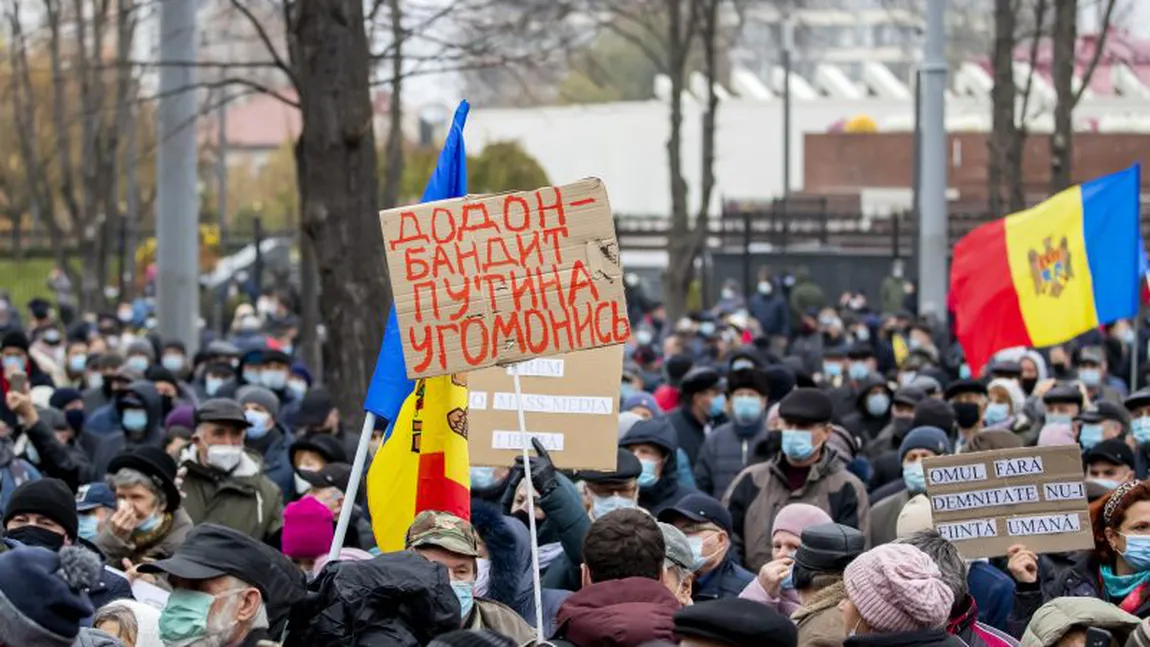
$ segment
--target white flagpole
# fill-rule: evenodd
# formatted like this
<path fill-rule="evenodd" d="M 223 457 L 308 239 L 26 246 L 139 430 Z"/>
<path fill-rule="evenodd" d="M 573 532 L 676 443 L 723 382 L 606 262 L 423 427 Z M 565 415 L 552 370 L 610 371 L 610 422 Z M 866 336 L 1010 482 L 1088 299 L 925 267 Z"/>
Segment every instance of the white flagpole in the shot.
<path fill-rule="evenodd" d="M 364 422 L 353 463 L 347 490 L 329 553 L 329 562 L 337 560 L 347 533 L 361 480 L 372 434 L 375 426 L 376 416 L 370 412 L 365 412 Z"/>
<path fill-rule="evenodd" d="M 526 497 L 530 536 L 537 638 L 539 644 L 545 643 L 541 587 L 538 542 L 536 532 L 536 524 L 534 500 L 534 487 L 531 474 L 530 464 L 529 443 L 522 400 L 520 373 L 522 364 L 515 364 L 513 371 L 513 375 L 524 470 L 524 477 L 526 484 Z"/>

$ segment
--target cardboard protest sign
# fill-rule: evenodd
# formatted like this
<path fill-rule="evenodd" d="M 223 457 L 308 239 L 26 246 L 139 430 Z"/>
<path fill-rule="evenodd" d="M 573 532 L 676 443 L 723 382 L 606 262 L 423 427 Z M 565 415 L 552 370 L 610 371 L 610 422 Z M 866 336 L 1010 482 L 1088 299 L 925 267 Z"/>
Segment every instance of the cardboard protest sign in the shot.
<path fill-rule="evenodd" d="M 380 214 L 387 261 L 409 378 L 418 378 L 465 371 L 561 353 L 623 343 L 630 336 L 618 246 L 606 190 L 600 180 L 592 178 L 566 185 L 521 192 L 446 200 L 393 209 Z"/>
<path fill-rule="evenodd" d="M 1083 478 L 1081 453 L 1077 444 L 978 452 L 924 459 L 923 463 L 928 497 L 930 501 L 934 526 L 943 537 L 953 542 L 965 558 L 1005 556 L 1010 546 L 1023 543 L 1039 554 L 1093 548 L 1091 523 Z"/>
<path fill-rule="evenodd" d="M 537 437 L 548 450 L 556 466 L 565 469 L 590 469 L 607 471 L 616 470 L 618 417 L 619 380 L 623 357 L 623 345 L 607 347 L 529 360 L 519 365 L 528 449 L 531 435 Z M 468 416 L 470 461 L 472 465 L 509 466 L 521 452 L 523 438 L 518 421 L 512 367 L 493 367 L 469 373 L 470 400 Z"/>

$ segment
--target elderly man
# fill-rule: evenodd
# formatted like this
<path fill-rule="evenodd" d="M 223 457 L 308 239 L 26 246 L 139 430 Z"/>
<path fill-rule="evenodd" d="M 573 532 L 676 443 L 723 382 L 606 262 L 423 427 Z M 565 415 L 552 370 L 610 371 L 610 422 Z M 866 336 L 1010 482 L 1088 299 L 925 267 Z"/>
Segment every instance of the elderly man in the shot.
<path fill-rule="evenodd" d="M 117 509 L 107 519 L 95 542 L 111 566 L 120 567 L 125 558 L 134 564 L 166 558 L 173 554 L 193 527 L 192 520 L 181 506 L 182 498 L 175 482 L 177 468 L 173 459 L 160 447 L 143 446 L 117 456 L 109 464 L 109 480 L 115 491 Z"/>
<path fill-rule="evenodd" d="M 674 507 L 668 508 L 659 514 L 659 520 L 674 525 L 686 535 L 691 546 L 695 579 L 693 598 L 696 602 L 712 599 L 737 597 L 754 578 L 753 574 L 737 564 L 738 560 L 731 550 L 731 528 L 732 522 L 730 514 L 719 502 L 706 494 L 694 493 L 683 498 Z"/>
<path fill-rule="evenodd" d="M 244 451 L 245 433 L 250 424 L 242 408 L 234 400 L 212 399 L 201 404 L 195 415 L 196 428 L 193 437 L 196 458 L 184 462 L 185 475 L 183 481 L 184 507 L 194 524 L 217 523 L 240 531 L 258 540 L 272 539 L 282 528 L 283 494 L 279 487 L 263 474 L 259 462 Z"/>
<path fill-rule="evenodd" d="M 166 559 L 138 567 L 141 573 L 167 576 L 172 592 L 159 619 L 160 639 L 167 645 L 252 647 L 269 638 L 269 615 L 271 572 L 276 569 L 267 549 L 246 535 L 229 528 L 213 524 L 206 524 L 195 528 L 174 555 Z"/>
<path fill-rule="evenodd" d="M 267 477 L 280 486 L 285 498 L 291 498 L 294 493 L 293 471 L 289 452 L 289 448 L 293 441 L 292 435 L 280 421 L 280 402 L 276 395 L 269 389 L 257 386 L 244 386 L 237 393 L 237 400 L 244 410 L 245 415 L 250 425 L 245 433 L 244 446 L 261 457 Z"/>
<path fill-rule="evenodd" d="M 537 634 L 515 611 L 496 601 L 475 597 L 474 590 L 478 573 L 477 560 L 481 555 L 478 535 L 470 522 L 445 512 L 425 511 L 417 516 L 408 531 L 405 542 L 407 549 L 414 551 L 430 561 L 438 563 L 447 568 L 452 588 L 461 607 L 462 628 L 469 630 L 488 629 L 512 638 L 518 645 L 533 641 Z"/>

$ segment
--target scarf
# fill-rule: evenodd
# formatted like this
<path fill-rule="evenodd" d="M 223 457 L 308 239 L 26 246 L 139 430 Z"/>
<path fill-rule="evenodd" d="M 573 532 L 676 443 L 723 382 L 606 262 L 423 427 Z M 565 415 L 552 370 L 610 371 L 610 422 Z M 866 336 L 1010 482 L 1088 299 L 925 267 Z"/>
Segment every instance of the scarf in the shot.
<path fill-rule="evenodd" d="M 1118 606 L 1129 613 L 1134 613 L 1147 597 L 1148 589 L 1150 582 L 1150 571 L 1139 572 L 1128 575 L 1116 575 L 1110 565 L 1103 565 L 1100 569 L 1102 580 L 1108 597 L 1112 600 L 1121 600 Z"/>

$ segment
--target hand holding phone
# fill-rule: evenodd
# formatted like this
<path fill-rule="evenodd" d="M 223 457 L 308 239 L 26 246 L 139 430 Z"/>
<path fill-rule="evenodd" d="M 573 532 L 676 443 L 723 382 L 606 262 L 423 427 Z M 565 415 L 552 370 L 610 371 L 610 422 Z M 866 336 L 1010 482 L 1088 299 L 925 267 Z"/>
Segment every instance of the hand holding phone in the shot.
<path fill-rule="evenodd" d="M 11 389 L 23 393 L 28 393 L 28 383 L 27 374 L 21 371 L 15 371 L 8 375 L 8 381 Z"/>

